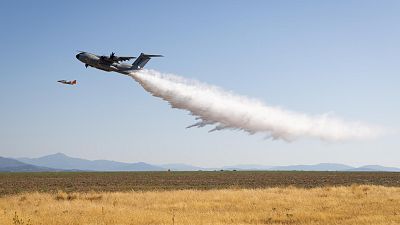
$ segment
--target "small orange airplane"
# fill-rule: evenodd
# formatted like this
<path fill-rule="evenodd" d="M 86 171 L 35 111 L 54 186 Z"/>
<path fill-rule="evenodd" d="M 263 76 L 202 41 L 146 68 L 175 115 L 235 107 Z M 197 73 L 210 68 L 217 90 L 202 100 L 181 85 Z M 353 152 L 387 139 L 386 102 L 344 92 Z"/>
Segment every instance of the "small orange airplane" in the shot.
<path fill-rule="evenodd" d="M 56 81 L 63 84 L 74 85 L 78 84 L 77 83 L 77 81 L 75 80 L 70 81 L 64 80 L 58 80 L 60 81 Z"/>

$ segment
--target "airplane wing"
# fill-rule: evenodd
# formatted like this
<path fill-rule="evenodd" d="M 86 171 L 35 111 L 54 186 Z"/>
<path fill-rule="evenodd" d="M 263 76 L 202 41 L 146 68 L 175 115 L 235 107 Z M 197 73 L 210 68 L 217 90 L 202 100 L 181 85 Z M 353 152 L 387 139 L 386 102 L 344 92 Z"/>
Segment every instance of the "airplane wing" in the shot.
<path fill-rule="evenodd" d="M 115 63 L 113 62 L 119 63 L 117 62 L 127 61 L 135 58 L 137 57 L 126 57 L 116 56 L 114 52 L 113 52 L 109 55 L 111 56 L 101 56 L 100 59 L 106 62 L 111 63 Z"/>
<path fill-rule="evenodd" d="M 137 57 L 117 57 L 119 56 L 116 57 L 118 62 L 123 61 L 128 61 Z M 115 62 L 115 59 L 114 60 Z"/>

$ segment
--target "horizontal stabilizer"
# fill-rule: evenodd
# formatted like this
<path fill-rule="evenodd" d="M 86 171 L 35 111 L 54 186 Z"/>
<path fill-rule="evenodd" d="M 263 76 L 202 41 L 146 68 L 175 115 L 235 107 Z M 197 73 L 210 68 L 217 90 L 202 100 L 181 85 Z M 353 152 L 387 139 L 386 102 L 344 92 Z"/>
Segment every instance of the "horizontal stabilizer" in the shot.
<path fill-rule="evenodd" d="M 145 54 L 141 53 L 145 56 L 150 57 L 163 57 L 163 55 L 155 55 L 149 54 Z"/>

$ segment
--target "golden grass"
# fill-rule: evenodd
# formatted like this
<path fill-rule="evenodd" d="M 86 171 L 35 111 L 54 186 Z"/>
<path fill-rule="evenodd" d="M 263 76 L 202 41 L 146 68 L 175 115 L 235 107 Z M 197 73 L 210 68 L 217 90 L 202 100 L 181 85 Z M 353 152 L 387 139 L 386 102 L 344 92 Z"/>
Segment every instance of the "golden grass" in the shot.
<path fill-rule="evenodd" d="M 29 193 L 0 197 L 0 225 L 111 225 L 180 224 L 190 225 L 203 224 L 217 225 L 224 224 L 344 224 L 400 224 L 400 188 L 362 185 L 363 186 L 312 188 L 314 189 L 291 188 L 243 189 L 209 190 L 205 191 L 188 190 L 174 191 L 131 192 L 55 193 Z"/>

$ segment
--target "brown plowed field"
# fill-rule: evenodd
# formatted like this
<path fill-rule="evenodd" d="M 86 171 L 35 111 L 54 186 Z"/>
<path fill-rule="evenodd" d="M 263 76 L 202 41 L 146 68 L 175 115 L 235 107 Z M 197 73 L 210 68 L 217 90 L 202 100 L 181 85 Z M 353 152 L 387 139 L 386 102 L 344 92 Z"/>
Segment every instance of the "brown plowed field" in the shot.
<path fill-rule="evenodd" d="M 60 190 L 68 192 L 109 191 L 172 190 L 195 189 L 201 190 L 234 188 L 253 188 L 284 187 L 291 186 L 308 188 L 330 186 L 349 186 L 355 184 L 380 185 L 398 187 L 400 186 L 400 173 L 372 172 L 301 172 L 247 171 L 214 171 L 206 172 L 201 171 L 197 172 L 62 172 L 40 173 L 0 173 L 0 195 L 14 194 L 24 192 L 31 192 L 35 191 L 44 192 L 55 192 Z"/>

